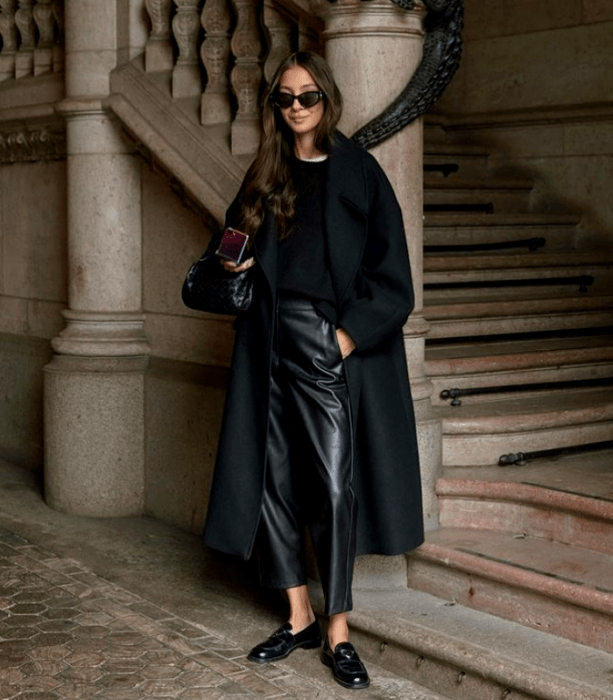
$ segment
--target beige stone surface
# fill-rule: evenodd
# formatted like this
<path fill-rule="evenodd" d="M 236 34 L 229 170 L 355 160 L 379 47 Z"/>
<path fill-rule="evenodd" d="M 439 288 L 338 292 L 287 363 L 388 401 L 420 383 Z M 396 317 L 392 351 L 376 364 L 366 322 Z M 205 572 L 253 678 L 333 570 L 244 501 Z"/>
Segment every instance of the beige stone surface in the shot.
<path fill-rule="evenodd" d="M 124 3 L 110 2 L 100 2 L 90 3 L 78 2 L 74 3 L 67 3 L 64 19 L 67 45 L 73 50 L 79 50 L 86 51 L 99 49 L 112 50 L 116 49 L 117 11 L 117 6 Z"/>
<path fill-rule="evenodd" d="M 106 95 L 109 91 L 109 73 L 117 64 L 117 2 L 73 2 L 66 5 L 64 18 L 65 30 L 66 93 L 71 96 Z"/>
<path fill-rule="evenodd" d="M 109 72 L 116 67 L 117 58 L 115 50 L 96 51 L 92 50 L 70 50 L 66 49 L 66 64 L 72 67 L 71 72 L 66 74 L 66 94 L 72 96 L 92 96 L 109 95 Z"/>
<path fill-rule="evenodd" d="M 336 80 L 345 99 L 344 113 L 338 128 L 350 134 L 375 116 L 398 95 L 419 63 L 423 36 L 421 24 L 422 13 L 404 11 L 387 0 L 375 0 L 365 5 L 358 0 L 342 0 L 330 8 L 323 8 L 322 13 L 327 20 L 324 35 L 326 42 L 326 58 L 333 67 Z M 355 59 L 360 56 L 359 69 Z"/>
<path fill-rule="evenodd" d="M 93 311 L 133 311 L 141 308 L 141 233 L 140 180 L 139 163 L 132 155 L 100 154 L 71 156 L 68 163 L 70 252 L 69 297 L 71 308 Z"/>
<path fill-rule="evenodd" d="M 144 328 L 154 356 L 191 362 L 214 366 L 229 367 L 234 337 L 232 328 L 233 318 L 224 316 L 194 312 L 192 317 L 163 314 L 147 313 Z"/>
<path fill-rule="evenodd" d="M 564 125 L 564 153 L 565 157 L 574 156 L 602 156 L 606 155 L 613 156 L 613 114 L 609 119 L 598 122 L 590 121 L 570 123 Z"/>
<path fill-rule="evenodd" d="M 117 30 L 118 62 L 125 60 L 130 60 L 144 51 L 149 34 L 148 28 L 145 18 L 145 10 L 143 0 L 129 0 L 117 4 L 116 10 L 117 14 Z"/>
<path fill-rule="evenodd" d="M 66 301 L 66 171 L 64 162 L 37 162 L 3 165 L 0 170 L 0 205 L 2 209 L 2 267 L 3 293 L 11 296 L 61 302 Z"/>
<path fill-rule="evenodd" d="M 203 253 L 212 234 L 206 222 L 183 203 L 170 188 L 166 179 L 148 167 L 143 167 L 143 305 L 146 315 L 145 332 L 150 341 L 154 356 L 208 365 L 225 367 L 229 365 L 233 341 L 232 318 L 193 311 L 184 306 L 181 297 L 181 289 L 189 266 Z"/>
<path fill-rule="evenodd" d="M 197 533 L 203 528 L 225 395 L 226 370 L 184 363 L 153 359 L 146 383 L 146 512 L 186 530 Z"/>
<path fill-rule="evenodd" d="M 470 41 L 500 36 L 512 35 L 578 25 L 582 22 L 582 7 L 588 0 L 516 0 L 512 3 L 503 3 L 498 0 L 465 0 L 465 40 Z M 605 4 L 609 0 L 602 0 Z"/>
<path fill-rule="evenodd" d="M 133 362 L 119 360 L 81 361 L 56 355 L 45 369 L 45 497 L 48 504 L 55 509 L 80 515 L 107 517 L 134 515 L 141 513 L 144 503 L 144 364 L 136 370 Z"/>
<path fill-rule="evenodd" d="M 120 125 L 98 109 L 92 108 L 91 112 L 87 112 L 69 115 L 70 121 L 70 126 L 67 130 L 67 155 L 79 155 L 100 154 L 104 155 L 119 154 L 125 154 L 129 151 L 125 135 L 122 133 Z"/>
<path fill-rule="evenodd" d="M 596 22 L 609 21 L 613 20 L 613 4 L 608 0 L 582 0 L 583 8 L 583 20 L 586 22 Z"/>
<path fill-rule="evenodd" d="M 8 296 L 0 296 L 0 332 L 16 334 L 27 334 L 28 329 L 27 312 L 27 300 L 23 298 L 12 297 Z"/>
<path fill-rule="evenodd" d="M 2 376 L 2 401 L 0 401 L 0 449 L 4 458 L 33 470 L 39 469 L 43 462 L 42 391 L 42 368 L 51 358 L 51 349 L 48 341 L 16 335 L 0 334 L 0 376 Z"/>
<path fill-rule="evenodd" d="M 396 588 L 406 588 L 407 582 L 407 560 L 405 555 L 393 556 L 371 555 L 363 555 L 356 558 L 354 571 L 353 586 L 354 590 L 363 589 L 371 590 Z"/>
<path fill-rule="evenodd" d="M 508 37 L 472 41 L 466 44 L 462 64 L 441 104 L 448 112 L 482 112 L 548 106 L 571 106 L 584 103 L 599 103 L 613 100 L 613 54 L 610 49 L 611 23 L 604 22 L 554 30 L 529 33 Z"/>
<path fill-rule="evenodd" d="M 64 326 L 64 320 L 62 316 L 62 312 L 67 305 L 63 302 L 53 302 L 36 299 L 28 299 L 26 307 L 28 334 L 31 336 L 50 340 L 58 334 Z"/>
<path fill-rule="evenodd" d="M 143 227 L 143 302 L 145 310 L 149 312 L 183 315 L 190 313 L 181 301 L 181 288 L 189 266 L 202 255 L 212 234 L 203 220 L 183 203 L 172 190 L 167 179 L 161 175 L 152 171 L 150 167 L 144 166 L 142 170 L 143 186 L 142 205 Z"/>

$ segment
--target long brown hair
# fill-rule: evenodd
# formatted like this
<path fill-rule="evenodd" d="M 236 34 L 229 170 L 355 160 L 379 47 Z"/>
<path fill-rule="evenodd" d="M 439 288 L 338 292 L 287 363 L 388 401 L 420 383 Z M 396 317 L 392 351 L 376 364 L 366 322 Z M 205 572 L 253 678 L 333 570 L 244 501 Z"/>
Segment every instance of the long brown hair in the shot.
<path fill-rule="evenodd" d="M 282 238 L 289 233 L 295 218 L 295 202 L 297 193 L 290 172 L 289 161 L 294 152 L 294 135 L 283 119 L 278 108 L 272 101 L 282 76 L 289 67 L 300 66 L 310 73 L 319 89 L 324 93 L 324 113 L 315 133 L 315 147 L 322 153 L 329 154 L 332 146 L 334 133 L 342 112 L 342 97 L 333 77 L 329 64 L 320 56 L 310 51 L 299 51 L 288 56 L 279 66 L 264 95 L 262 109 L 262 132 L 258 152 L 246 175 L 243 189 L 240 227 L 252 237 L 260 227 L 267 211 L 275 216 L 277 235 Z"/>

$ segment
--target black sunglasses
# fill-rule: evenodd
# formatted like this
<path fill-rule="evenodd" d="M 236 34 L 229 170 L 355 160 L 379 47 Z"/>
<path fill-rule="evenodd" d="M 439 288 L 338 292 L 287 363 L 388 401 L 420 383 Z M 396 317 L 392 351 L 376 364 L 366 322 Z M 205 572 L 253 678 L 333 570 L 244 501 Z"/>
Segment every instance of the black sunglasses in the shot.
<path fill-rule="evenodd" d="M 294 95 L 290 93 L 282 92 L 278 92 L 270 97 L 275 105 L 282 109 L 286 109 L 292 107 L 293 103 L 297 99 L 302 107 L 307 108 L 313 108 L 319 101 L 325 97 L 324 93 L 321 91 L 308 91 L 298 95 Z"/>

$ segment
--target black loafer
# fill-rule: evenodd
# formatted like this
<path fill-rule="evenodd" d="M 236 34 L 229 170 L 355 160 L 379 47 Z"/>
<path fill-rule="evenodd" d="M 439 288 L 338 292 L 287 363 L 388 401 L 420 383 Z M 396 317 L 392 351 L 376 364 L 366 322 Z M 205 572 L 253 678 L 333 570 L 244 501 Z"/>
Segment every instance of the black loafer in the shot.
<path fill-rule="evenodd" d="M 331 650 L 326 639 L 321 658 L 323 663 L 332 669 L 334 680 L 345 688 L 354 689 L 367 688 L 370 684 L 369 676 L 365 667 L 352 644 L 348 642 L 338 644 L 333 653 Z"/>
<path fill-rule="evenodd" d="M 286 623 L 277 630 L 266 640 L 252 649 L 247 658 L 252 661 L 258 663 L 263 663 L 275 661 L 285 658 L 295 649 L 300 647 L 307 649 L 318 648 L 321 644 L 322 640 L 320 627 L 317 620 L 297 634 L 293 634 L 290 622 Z"/>

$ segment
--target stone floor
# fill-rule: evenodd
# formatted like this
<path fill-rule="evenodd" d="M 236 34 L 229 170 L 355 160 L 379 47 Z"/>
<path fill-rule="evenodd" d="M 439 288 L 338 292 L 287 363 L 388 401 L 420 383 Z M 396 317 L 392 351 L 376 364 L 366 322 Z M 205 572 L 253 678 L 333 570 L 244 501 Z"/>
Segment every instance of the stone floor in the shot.
<path fill-rule="evenodd" d="M 0 462 L 0 699 L 59 700 L 98 698 L 106 700 L 139 700 L 147 698 L 180 698 L 184 700 L 234 700 L 273 699 L 328 700 L 356 697 L 356 693 L 334 684 L 317 651 L 299 650 L 282 663 L 255 666 L 244 658 L 249 648 L 276 627 L 282 613 L 275 597 L 256 597 L 248 572 L 223 559 L 207 560 L 196 538 L 145 518 L 107 520 L 69 517 L 46 508 L 33 475 Z M 372 687 L 357 693 L 362 700 L 443 700 L 441 696 L 371 665 Z"/>

